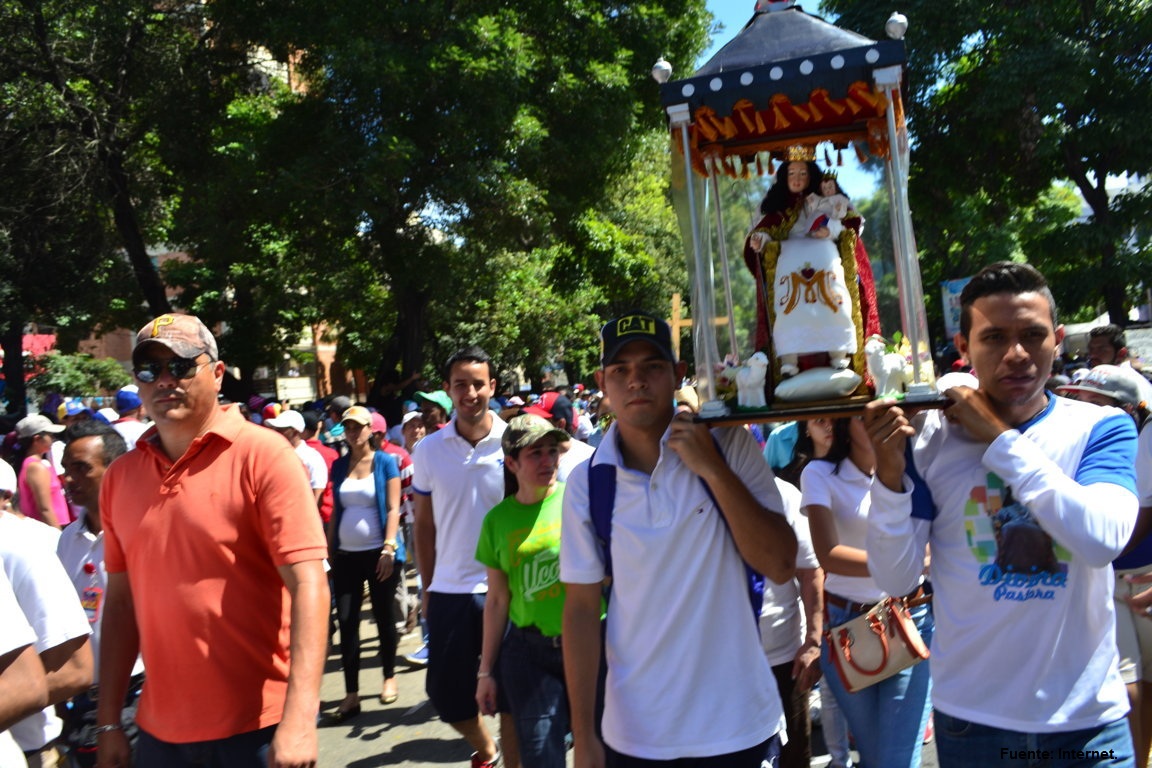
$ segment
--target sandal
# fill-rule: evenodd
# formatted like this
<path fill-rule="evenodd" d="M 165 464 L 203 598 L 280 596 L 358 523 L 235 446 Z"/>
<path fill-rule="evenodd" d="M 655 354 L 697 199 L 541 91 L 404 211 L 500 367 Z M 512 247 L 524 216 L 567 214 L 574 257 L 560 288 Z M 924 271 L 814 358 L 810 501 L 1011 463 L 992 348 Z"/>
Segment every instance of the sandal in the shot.
<path fill-rule="evenodd" d="M 362 711 L 361 706 L 358 704 L 347 710 L 339 710 L 323 715 L 319 724 L 323 727 L 329 727 L 343 724 L 360 715 Z"/>

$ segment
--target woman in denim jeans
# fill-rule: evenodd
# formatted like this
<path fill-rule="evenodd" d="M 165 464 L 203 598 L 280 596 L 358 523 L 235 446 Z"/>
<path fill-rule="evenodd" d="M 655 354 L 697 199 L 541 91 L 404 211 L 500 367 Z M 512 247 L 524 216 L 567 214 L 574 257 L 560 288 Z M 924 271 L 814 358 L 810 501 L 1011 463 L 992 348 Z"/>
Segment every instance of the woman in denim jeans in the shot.
<path fill-rule="evenodd" d="M 526 768 L 564 768 L 569 718 L 560 636 L 565 591 L 559 579 L 560 532 L 563 485 L 557 482 L 559 457 L 571 438 L 539 415 L 522 415 L 511 419 L 501 441 L 505 455 L 506 498 L 488 513 L 483 524 L 475 558 L 488 568 L 488 590 L 484 612 L 484 636 L 475 697 L 482 713 L 493 716 L 497 711 L 499 689 L 516 719 L 522 765 Z"/>
<path fill-rule="evenodd" d="M 801 476 L 803 510 L 808 516 L 814 548 L 826 576 L 825 591 L 826 627 L 835 627 L 867 611 L 886 596 L 870 577 L 865 543 L 870 502 L 869 492 L 876 464 L 872 446 L 859 418 L 835 420 L 816 419 L 806 423 L 816 458 L 805 467 Z M 872 768 L 918 768 L 924 731 L 928 716 L 929 664 L 924 661 L 886 680 L 851 694 L 845 689 L 830 658 L 829 637 L 826 632 L 821 657 L 825 683 L 834 695 L 855 739 L 862 765 Z M 910 610 L 925 643 L 930 643 L 933 629 L 931 606 L 926 603 Z"/>

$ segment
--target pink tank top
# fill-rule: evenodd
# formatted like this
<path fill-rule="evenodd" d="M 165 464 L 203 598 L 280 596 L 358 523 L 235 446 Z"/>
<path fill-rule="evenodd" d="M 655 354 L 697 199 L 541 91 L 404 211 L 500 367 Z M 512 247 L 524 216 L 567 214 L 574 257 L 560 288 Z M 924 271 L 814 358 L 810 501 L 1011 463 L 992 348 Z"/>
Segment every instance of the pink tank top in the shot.
<path fill-rule="evenodd" d="M 30 488 L 27 482 L 27 470 L 31 463 L 41 462 L 48 471 L 50 478 L 50 494 L 54 511 L 58 522 L 63 527 L 74 519 L 69 506 L 65 498 L 62 485 L 50 461 L 40 456 L 27 456 L 23 462 L 18 480 L 18 491 L 20 498 L 20 508 L 25 516 L 44 522 L 36 504 Z"/>

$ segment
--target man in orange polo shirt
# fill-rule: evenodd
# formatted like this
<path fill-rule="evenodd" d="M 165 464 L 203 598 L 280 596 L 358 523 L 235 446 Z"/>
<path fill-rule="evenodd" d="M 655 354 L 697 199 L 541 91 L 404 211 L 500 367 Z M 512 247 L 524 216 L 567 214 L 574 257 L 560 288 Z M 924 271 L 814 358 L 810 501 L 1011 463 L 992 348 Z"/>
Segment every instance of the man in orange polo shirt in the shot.
<path fill-rule="evenodd" d="M 217 400 L 225 369 L 210 331 L 194 316 L 168 314 L 149 322 L 138 334 L 132 360 L 142 400 L 156 423 L 135 449 L 108 467 L 101 494 L 108 578 L 100 659 L 99 767 L 128 768 L 131 755 L 120 725 L 120 704 L 138 650 L 149 672 L 136 719 L 141 731 L 136 753 L 136 768 L 221 765 L 316 766 L 317 759 L 316 720 L 326 644 L 329 594 L 323 567 L 326 545 L 312 493 L 289 444 L 276 434 L 246 421 L 235 406 L 218 407 Z"/>

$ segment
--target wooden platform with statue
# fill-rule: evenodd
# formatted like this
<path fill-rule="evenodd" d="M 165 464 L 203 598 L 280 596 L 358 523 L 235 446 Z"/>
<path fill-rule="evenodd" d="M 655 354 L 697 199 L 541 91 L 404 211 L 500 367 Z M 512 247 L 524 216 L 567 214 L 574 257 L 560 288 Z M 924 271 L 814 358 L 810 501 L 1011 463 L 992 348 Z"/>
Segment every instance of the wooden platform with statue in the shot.
<path fill-rule="evenodd" d="M 835 27 L 792 3 L 760 1 L 746 27 L 690 78 L 670 82 L 671 66 L 662 61 L 653 69 L 669 119 L 673 145 L 673 195 L 687 247 L 692 282 L 693 342 L 701 421 L 739 423 L 852 415 L 877 396 L 891 396 L 913 401 L 921 407 L 940 407 L 948 401 L 937 393 L 927 333 L 922 288 L 907 197 L 908 140 L 901 94 L 905 55 L 902 39 L 908 21 L 894 13 L 886 25 L 891 40 L 878 41 Z M 901 328 L 882 329 L 875 279 L 863 236 L 865 223 L 838 180 L 843 153 L 884 160 Z M 750 226 L 727 226 L 724 201 L 749 196 L 766 184 L 771 179 Z M 755 283 L 754 299 L 734 300 L 747 276 Z M 729 247 L 742 248 L 744 269 L 734 268 Z M 729 193 L 731 185 L 745 185 L 744 192 Z"/>

